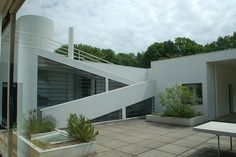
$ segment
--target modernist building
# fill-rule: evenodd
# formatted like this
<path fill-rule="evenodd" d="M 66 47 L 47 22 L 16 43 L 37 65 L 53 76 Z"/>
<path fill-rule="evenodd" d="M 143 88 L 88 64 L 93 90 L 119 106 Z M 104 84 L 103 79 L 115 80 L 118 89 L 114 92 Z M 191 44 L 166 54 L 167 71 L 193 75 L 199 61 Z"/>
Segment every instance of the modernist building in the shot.
<path fill-rule="evenodd" d="M 181 84 L 190 87 L 195 94 L 197 105 L 193 108 L 198 112 L 207 115 L 206 121 L 220 117 L 231 113 L 236 112 L 236 49 L 229 50 L 165 60 L 152 62 L 150 69 L 139 68 L 116 65 L 76 49 L 73 46 L 73 33 L 72 28 L 70 32 L 68 48 L 60 48 L 62 44 L 53 40 L 54 28 L 53 22 L 49 19 L 44 17 L 27 15 L 19 18 L 16 24 L 16 41 L 15 70 L 15 94 L 18 98 L 14 111 L 18 113 L 18 120 L 21 121 L 23 116 L 29 111 L 35 109 L 39 110 L 44 115 L 53 115 L 56 119 L 58 123 L 58 127 L 65 127 L 67 119 L 70 113 L 82 114 L 96 122 L 122 119 L 141 116 L 148 114 L 155 111 L 163 111 L 159 103 L 158 96 L 165 88 L 177 84 Z M 0 108 L 0 113 L 3 117 L 0 121 L 4 125 L 4 117 L 6 110 L 6 76 L 0 74 L 0 100 L 3 104 Z M 4 30 L 2 38 L 2 50 L 0 56 L 0 72 L 7 70 L 8 66 L 4 62 L 8 58 L 7 53 L 8 43 L 3 41 L 9 39 L 9 33 Z"/>

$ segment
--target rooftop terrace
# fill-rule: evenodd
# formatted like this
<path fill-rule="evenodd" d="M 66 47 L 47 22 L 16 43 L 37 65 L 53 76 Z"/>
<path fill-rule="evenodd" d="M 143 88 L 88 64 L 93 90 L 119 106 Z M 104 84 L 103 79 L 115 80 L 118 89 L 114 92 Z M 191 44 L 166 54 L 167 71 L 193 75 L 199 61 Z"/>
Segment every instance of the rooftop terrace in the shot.
<path fill-rule="evenodd" d="M 206 157 L 213 157 L 217 156 L 217 139 L 215 135 L 201 133 L 193 131 L 191 127 L 183 127 L 171 125 L 167 125 L 147 122 L 143 119 L 136 119 L 134 120 L 130 120 L 118 122 L 96 125 L 96 127 L 99 131 L 99 135 L 97 137 L 97 144 L 96 153 L 95 157 L 128 157 L 132 156 L 143 157 Z M 236 156 L 236 139 L 233 139 L 233 152 L 228 151 L 230 148 L 229 137 L 221 136 L 221 156 L 228 157 L 232 157 Z"/>

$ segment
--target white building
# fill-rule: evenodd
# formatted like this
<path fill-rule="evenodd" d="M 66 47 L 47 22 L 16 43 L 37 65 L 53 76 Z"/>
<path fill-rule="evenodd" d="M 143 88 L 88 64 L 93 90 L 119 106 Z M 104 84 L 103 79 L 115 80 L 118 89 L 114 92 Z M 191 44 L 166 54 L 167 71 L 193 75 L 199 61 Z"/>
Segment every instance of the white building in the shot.
<path fill-rule="evenodd" d="M 18 118 L 19 122 L 27 112 L 33 109 L 39 109 L 43 115 L 51 114 L 57 119 L 58 127 L 65 127 L 67 119 L 70 113 L 83 114 L 96 122 L 100 121 L 122 119 L 146 115 L 154 111 L 162 111 L 158 101 L 158 96 L 164 89 L 177 83 L 187 85 L 195 89 L 199 104 L 193 107 L 195 110 L 209 116 L 206 120 L 213 119 L 232 113 L 236 111 L 236 49 L 222 51 L 210 53 L 152 62 L 150 69 L 138 68 L 117 65 L 111 64 L 104 60 L 73 48 L 73 30 L 70 31 L 69 42 L 69 48 L 62 49 L 54 51 L 63 45 L 53 40 L 54 29 L 53 22 L 49 19 L 44 17 L 27 15 L 19 18 L 16 25 L 16 41 L 15 70 L 15 75 L 16 89 L 15 95 L 19 98 L 15 107 L 18 114 Z M 0 72 L 7 70 L 8 66 L 5 62 L 8 58 L 8 45 L 3 41 L 8 39 L 8 34 L 7 29 L 3 32 L 0 59 Z M 4 104 L 6 100 L 4 100 L 6 88 L 5 83 L 8 77 L 4 75 L 0 75 L 0 102 L 3 102 L 0 109 L 3 119 L 0 119 L 1 123 L 4 123 L 5 108 Z M 69 55 L 62 54 L 67 51 Z M 98 61 L 96 63 L 90 61 Z"/>
<path fill-rule="evenodd" d="M 159 61 L 155 61 L 151 63 L 151 68 L 149 72 L 150 76 L 150 79 L 155 80 L 156 86 L 156 95 L 160 94 L 165 88 L 171 86 L 175 84 L 183 84 L 195 89 L 197 94 L 199 98 L 198 105 L 194 106 L 195 111 L 202 113 L 208 116 L 208 120 L 215 119 L 236 112 L 236 49 L 230 49 L 232 50 L 227 50 L 196 55 L 188 56 L 165 60 Z M 162 110 L 156 101 L 157 106 L 156 110 Z"/>

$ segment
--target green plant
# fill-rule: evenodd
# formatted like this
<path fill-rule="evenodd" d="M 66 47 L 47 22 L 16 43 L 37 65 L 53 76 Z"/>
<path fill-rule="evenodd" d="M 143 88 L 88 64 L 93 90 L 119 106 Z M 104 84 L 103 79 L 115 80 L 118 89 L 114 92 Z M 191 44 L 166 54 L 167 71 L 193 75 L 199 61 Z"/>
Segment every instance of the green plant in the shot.
<path fill-rule="evenodd" d="M 85 116 L 81 115 L 79 115 L 79 117 L 75 114 L 70 114 L 69 119 L 68 117 L 67 127 L 66 131 L 67 131 L 69 137 L 74 140 L 76 141 L 83 142 L 87 142 L 94 141 L 96 136 L 97 134 L 98 136 L 98 131 L 95 131 L 94 127 L 89 119 L 86 119 Z"/>
<path fill-rule="evenodd" d="M 50 115 L 42 117 L 41 117 L 38 115 L 36 110 L 33 110 L 29 112 L 29 114 L 25 120 L 25 134 L 26 138 L 30 139 L 32 134 L 48 132 L 55 130 L 56 125 L 56 121 L 54 117 Z"/>
<path fill-rule="evenodd" d="M 53 147 L 50 143 L 45 143 L 39 140 L 32 140 L 31 142 L 38 147 L 44 150 L 49 149 Z"/>
<path fill-rule="evenodd" d="M 160 95 L 160 104 L 165 107 L 164 115 L 167 116 L 176 117 L 180 117 L 187 118 L 194 117 L 194 112 L 191 106 L 194 105 L 194 98 L 192 93 L 189 89 L 189 88 L 179 85 L 175 85 L 175 86 L 170 88 L 166 88 L 164 92 Z"/>

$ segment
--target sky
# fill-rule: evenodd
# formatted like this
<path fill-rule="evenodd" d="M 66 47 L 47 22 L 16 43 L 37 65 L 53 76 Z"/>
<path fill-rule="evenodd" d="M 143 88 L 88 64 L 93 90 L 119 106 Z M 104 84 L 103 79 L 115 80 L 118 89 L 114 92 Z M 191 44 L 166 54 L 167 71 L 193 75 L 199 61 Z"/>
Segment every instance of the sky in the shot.
<path fill-rule="evenodd" d="M 131 53 L 129 52 L 135 53 L 145 51 L 147 47 L 156 42 L 160 42 L 168 40 L 173 40 L 177 37 L 187 37 L 201 44 L 205 44 L 216 40 L 219 36 L 232 35 L 235 30 L 236 33 L 236 0 L 26 0 L 22 7 L 19 11 L 17 16 L 28 15 L 39 15 L 48 17 L 54 21 L 54 27 L 55 35 L 54 39 L 60 42 L 67 43 L 68 41 L 68 27 L 74 27 L 75 37 L 75 43 L 80 43 L 98 47 L 101 48 L 108 48 L 112 49 L 116 52 Z"/>

